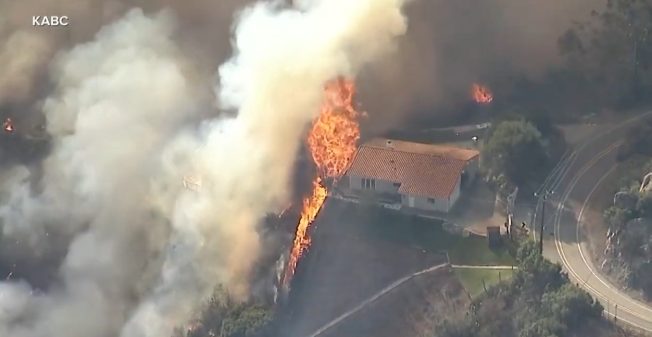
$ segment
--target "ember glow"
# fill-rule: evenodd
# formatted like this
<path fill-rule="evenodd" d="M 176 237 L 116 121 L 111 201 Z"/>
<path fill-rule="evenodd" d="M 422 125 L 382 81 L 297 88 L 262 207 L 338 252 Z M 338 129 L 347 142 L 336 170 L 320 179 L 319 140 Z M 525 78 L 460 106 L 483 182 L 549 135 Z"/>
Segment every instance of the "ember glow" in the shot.
<path fill-rule="evenodd" d="M 285 274 L 283 280 L 284 285 L 288 285 L 294 274 L 299 259 L 310 245 L 311 239 L 308 230 L 310 226 L 316 217 L 326 199 L 328 193 L 327 189 L 323 186 L 320 178 L 316 178 L 313 182 L 313 188 L 310 196 L 305 198 L 303 201 L 301 216 L 298 224 L 289 260 L 285 270 Z"/>
<path fill-rule="evenodd" d="M 313 160 L 317 167 L 321 176 L 337 178 L 341 176 L 355 152 L 357 142 L 360 136 L 359 128 L 357 120 L 360 114 L 353 108 L 353 97 L 355 93 L 355 86 L 353 82 L 341 79 L 327 84 L 325 101 L 320 114 L 314 123 L 308 138 L 308 144 Z"/>
<path fill-rule="evenodd" d="M 13 133 L 15 129 L 11 118 L 6 118 L 4 122 L 3 123 L 3 130 L 7 133 Z"/>
<path fill-rule="evenodd" d="M 283 284 L 287 286 L 293 277 L 298 261 L 310 245 L 311 241 L 309 230 L 310 226 L 318 214 L 326 199 L 328 191 L 323 182 L 324 178 L 340 178 L 355 153 L 357 142 L 360 136 L 359 125 L 357 120 L 360 114 L 353 106 L 353 99 L 355 92 L 355 85 L 352 81 L 341 78 L 327 84 L 325 88 L 325 97 L 320 114 L 314 122 L 307 141 L 310 152 L 319 174 L 313 181 L 313 188 L 311 194 L 303 200 L 301 216 L 299 221 L 290 255 L 283 279 Z"/>
<path fill-rule="evenodd" d="M 490 89 L 486 86 L 480 84 L 474 83 L 472 86 L 471 94 L 474 101 L 479 104 L 488 104 L 492 102 L 493 100 L 493 95 Z"/>

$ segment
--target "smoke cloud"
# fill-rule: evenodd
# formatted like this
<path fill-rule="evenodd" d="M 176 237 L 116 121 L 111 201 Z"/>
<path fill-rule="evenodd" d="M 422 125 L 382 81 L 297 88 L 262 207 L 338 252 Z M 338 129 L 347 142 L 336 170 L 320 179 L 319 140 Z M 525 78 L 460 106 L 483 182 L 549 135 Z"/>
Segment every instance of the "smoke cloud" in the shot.
<path fill-rule="evenodd" d="M 198 56 L 187 52 L 181 40 L 184 14 L 173 15 L 174 10 L 148 15 L 136 8 L 100 30 L 94 38 L 58 55 L 49 72 L 54 82 L 42 108 L 53 143 L 52 150 L 39 167 L 16 167 L 0 176 L 0 220 L 4 242 L 13 242 L 11 254 L 36 261 L 61 252 L 60 265 L 46 286 L 38 289 L 25 280 L 0 282 L 0 335 L 23 337 L 72 337 L 103 336 L 142 337 L 170 335 L 174 327 L 188 321 L 217 284 L 223 284 L 237 299 L 250 296 L 251 275 L 262 245 L 257 229 L 262 218 L 286 205 L 291 189 L 290 178 L 306 129 L 319 110 L 324 83 L 340 75 L 354 77 L 361 69 L 392 50 L 394 39 L 406 31 L 406 21 L 401 11 L 403 0 L 302 0 L 292 8 L 277 2 L 260 2 L 239 13 L 233 36 L 234 56 L 220 67 L 212 96 L 196 66 Z M 36 69 L 42 59 L 20 69 Z M 184 180 L 193 180 L 194 188 L 184 188 Z"/>
<path fill-rule="evenodd" d="M 30 118 L 24 114 L 31 112 L 27 107 L 38 102 L 50 91 L 48 68 L 50 61 L 59 50 L 69 48 L 79 43 L 88 42 L 102 26 L 115 20 L 135 6 L 141 7 L 146 12 L 156 12 L 165 7 L 174 11 L 178 22 L 178 28 L 175 32 L 177 42 L 184 53 L 193 58 L 194 77 L 198 77 L 202 74 L 211 74 L 214 69 L 215 60 L 223 61 L 230 53 L 229 39 L 233 13 L 252 0 L 222 0 L 218 1 L 202 0 L 175 1 L 171 0 L 28 0 L 19 1 L 0 0 L 0 61 L 4 65 L 0 70 L 0 114 L 3 106 L 10 106 L 9 112 L 19 119 Z M 65 27 L 32 27 L 32 15 L 64 15 L 69 17 L 70 25 Z M 208 83 L 210 78 L 201 78 Z"/>
<path fill-rule="evenodd" d="M 55 93 L 43 104 L 48 123 L 48 132 L 55 138 L 51 155 L 43 162 L 43 176 L 36 192 L 26 184 L 19 188 L 5 189 L 9 195 L 1 210 L 4 238 L 20 240 L 22 250 L 33 252 L 36 257 L 47 254 L 51 237 L 62 236 L 70 238 L 66 254 L 58 271 L 56 279 L 44 293 L 35 293 L 24 283 L 6 283 L 8 297 L 1 300 L 4 307 L 0 335 L 33 336 L 116 336 L 122 322 L 138 300 L 148 292 L 166 266 L 161 255 L 170 244 L 169 211 L 156 209 L 152 196 L 150 180 L 157 175 L 157 156 L 185 118 L 196 110 L 196 102 L 190 86 L 181 70 L 176 48 L 170 37 L 175 26 L 169 15 L 161 14 L 149 19 L 140 11 L 132 11 L 117 23 L 102 30 L 93 42 L 81 45 L 64 54 L 54 66 L 54 75 L 58 80 Z"/>
<path fill-rule="evenodd" d="M 534 77 L 558 62 L 555 39 L 573 22 L 602 4 L 603 0 L 541 1 L 528 0 L 428 1 L 410 3 L 402 14 L 403 0 L 298 0 L 293 7 L 278 1 L 253 4 L 237 14 L 231 31 L 233 13 L 251 1 L 95 0 L 0 0 L 0 105 L 34 105 L 33 109 L 14 109 L 12 115 L 34 110 L 46 116 L 48 134 L 52 136 L 52 151 L 40 164 L 28 167 L 17 166 L 0 172 L 0 224 L 2 228 L 1 255 L 16 260 L 53 265 L 29 280 L 0 282 L 0 335 L 23 337 L 137 337 L 170 335 L 172 328 L 188 321 L 216 284 L 223 284 L 239 299 L 251 295 L 252 272 L 265 244 L 258 234 L 261 218 L 286 206 L 291 193 L 292 172 L 307 126 L 319 110 L 323 83 L 340 75 L 359 78 L 361 99 L 376 131 L 414 115 L 431 115 L 436 106 L 465 99 L 471 82 L 495 82 L 519 72 Z M 71 26 L 61 30 L 31 27 L 31 15 L 70 15 Z M 184 179 L 198 183 L 194 188 L 184 188 Z"/>
<path fill-rule="evenodd" d="M 558 53 L 557 40 L 574 22 L 586 20 L 593 9 L 600 9 L 606 4 L 604 0 L 537 1 L 533 0 L 487 0 L 483 1 L 465 0 L 451 1 L 441 0 L 416 1 L 406 7 L 406 15 L 409 19 L 410 25 L 406 35 L 400 40 L 398 52 L 376 64 L 363 74 L 360 83 L 360 98 L 370 115 L 371 132 L 381 132 L 387 128 L 399 125 L 411 118 L 436 118 L 443 122 L 454 120 L 459 113 L 460 104 L 468 101 L 470 87 L 473 82 L 487 83 L 493 88 L 514 77 L 525 76 L 536 80 L 561 61 Z"/>

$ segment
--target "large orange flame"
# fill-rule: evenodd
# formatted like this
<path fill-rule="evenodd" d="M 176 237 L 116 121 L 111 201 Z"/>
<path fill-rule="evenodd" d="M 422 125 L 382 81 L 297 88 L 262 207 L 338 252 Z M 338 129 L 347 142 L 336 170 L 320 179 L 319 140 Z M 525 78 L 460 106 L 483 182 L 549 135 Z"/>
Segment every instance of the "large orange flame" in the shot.
<path fill-rule="evenodd" d="M 490 104 L 493 100 L 493 95 L 490 89 L 486 86 L 479 84 L 475 83 L 472 85 L 471 92 L 472 98 L 476 103 L 481 104 Z"/>
<path fill-rule="evenodd" d="M 318 175 L 313 181 L 313 188 L 311 194 L 303 200 L 303 206 L 295 237 L 283 279 L 283 284 L 287 286 L 292 278 L 299 260 L 311 243 L 309 229 L 324 203 L 328 194 L 328 190 L 323 183 L 323 178 L 340 178 L 346 169 L 356 150 L 356 145 L 360 136 L 359 125 L 357 120 L 360 114 L 353 106 L 353 99 L 355 92 L 355 86 L 353 81 L 340 78 L 327 84 L 325 88 L 325 95 L 320 114 L 314 122 L 308 137 L 307 143 L 313 160 L 318 170 Z"/>
<path fill-rule="evenodd" d="M 354 82 L 341 79 L 329 83 L 326 87 L 325 100 L 320 114 L 314 123 L 308 138 L 308 145 L 313 159 L 322 177 L 340 177 L 356 151 L 356 144 L 360 136 L 358 121 L 359 114 L 353 106 L 353 97 L 355 93 L 355 87 Z"/>
<path fill-rule="evenodd" d="M 4 122 L 3 123 L 3 130 L 7 133 L 13 133 L 15 129 L 11 118 L 6 118 Z"/>

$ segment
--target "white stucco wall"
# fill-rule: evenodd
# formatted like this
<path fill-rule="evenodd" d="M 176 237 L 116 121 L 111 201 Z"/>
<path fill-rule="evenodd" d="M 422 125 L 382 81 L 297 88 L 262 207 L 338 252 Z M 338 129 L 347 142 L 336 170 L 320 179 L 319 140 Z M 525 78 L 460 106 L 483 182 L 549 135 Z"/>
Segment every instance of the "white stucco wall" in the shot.
<path fill-rule="evenodd" d="M 362 178 L 358 176 L 351 175 L 347 175 L 347 176 L 349 180 L 349 188 L 352 190 L 361 190 L 362 188 Z"/>
<path fill-rule="evenodd" d="M 476 156 L 476 158 L 468 162 L 466 166 L 464 171 L 465 171 L 470 180 L 474 180 L 479 170 L 479 160 Z"/>
<path fill-rule="evenodd" d="M 458 178 L 457 183 L 450 198 L 432 198 L 434 202 L 432 202 L 426 197 L 416 197 L 405 195 L 401 195 L 401 202 L 403 206 L 432 211 L 445 212 L 449 212 L 450 210 L 459 198 L 461 193 L 461 178 Z"/>
<path fill-rule="evenodd" d="M 430 211 L 447 212 L 448 210 L 448 200 L 440 198 L 433 198 L 434 202 L 429 201 L 429 198 L 425 197 L 414 197 L 415 202 L 413 207 L 416 208 Z"/>
<path fill-rule="evenodd" d="M 401 203 L 403 206 L 426 210 L 429 211 L 448 212 L 453 206 L 459 198 L 461 193 L 461 177 L 459 177 L 450 198 L 433 198 L 434 202 L 429 201 L 429 198 L 425 197 L 420 197 L 405 195 L 401 195 Z M 373 190 L 379 193 L 398 193 L 398 188 L 393 182 L 376 179 L 375 182 L 375 187 Z M 363 178 L 355 175 L 348 175 L 350 189 L 356 191 L 366 191 L 371 189 L 364 188 L 363 184 Z"/>
<path fill-rule="evenodd" d="M 457 182 L 452 194 L 451 195 L 448 202 L 449 205 L 448 210 L 453 207 L 458 200 L 461 194 L 461 177 L 459 177 Z"/>
<path fill-rule="evenodd" d="M 380 193 L 398 193 L 398 186 L 394 186 L 394 182 L 377 179 L 376 178 L 373 190 Z M 348 175 L 349 179 L 349 188 L 353 190 L 359 190 L 357 191 L 366 190 L 371 190 L 363 187 L 363 177 L 352 175 Z"/>

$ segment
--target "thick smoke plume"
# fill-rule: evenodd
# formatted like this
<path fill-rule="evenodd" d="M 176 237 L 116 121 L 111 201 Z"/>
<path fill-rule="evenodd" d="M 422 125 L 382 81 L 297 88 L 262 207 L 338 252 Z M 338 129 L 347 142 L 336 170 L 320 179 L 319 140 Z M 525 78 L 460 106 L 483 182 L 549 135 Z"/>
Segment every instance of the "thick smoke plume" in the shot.
<path fill-rule="evenodd" d="M 451 122 L 459 113 L 460 103 L 468 102 L 470 85 L 475 81 L 494 87 L 511 78 L 523 76 L 536 80 L 562 61 L 558 52 L 557 39 L 576 21 L 585 21 L 593 9 L 600 10 L 605 6 L 606 0 L 553 0 L 549 1 L 527 0 L 430 0 L 415 2 L 406 7 L 406 15 L 410 21 L 409 29 L 399 43 L 398 51 L 375 65 L 362 76 L 360 90 L 361 100 L 370 114 L 373 125 L 369 126 L 377 132 L 389 127 L 395 127 L 411 117 L 424 118 L 437 118 L 441 122 Z"/>
<path fill-rule="evenodd" d="M 25 113 L 32 110 L 23 108 L 33 104 L 46 95 L 50 88 L 48 77 L 48 66 L 51 59 L 59 51 L 90 40 L 103 25 L 115 20 L 135 6 L 139 6 L 147 12 L 153 12 L 165 8 L 173 9 L 178 21 L 178 28 L 175 34 L 179 45 L 194 61 L 192 66 L 197 69 L 196 74 L 210 74 L 215 64 L 215 59 L 224 60 L 230 52 L 229 38 L 233 12 L 252 0 L 188 0 L 184 1 L 162 0 L 26 0 L 19 1 L 0 0 L 0 62 L 4 65 L 0 70 L 0 114 L 4 105 L 15 108 L 7 109 L 18 118 L 26 118 Z M 69 17 L 70 25 L 65 27 L 35 27 L 31 25 L 33 15 L 64 15 Z"/>
<path fill-rule="evenodd" d="M 367 126 L 378 132 L 409 117 L 430 116 L 467 98 L 470 82 L 477 81 L 494 84 L 510 76 L 523 75 L 537 77 L 559 61 L 556 45 L 557 38 L 574 22 L 586 19 L 591 10 L 603 7 L 606 0 L 558 0 L 548 1 L 526 0 L 458 0 L 429 0 L 415 2 L 406 7 L 406 15 L 410 21 L 410 27 L 395 53 L 364 73 L 359 82 L 361 99 L 373 117 Z M 141 6 L 147 13 L 167 6 L 174 10 L 179 22 L 176 39 L 184 53 L 193 60 L 191 67 L 197 80 L 210 81 L 204 74 L 212 74 L 216 60 L 223 61 L 230 53 L 229 28 L 233 11 L 252 0 L 109 0 L 0 0 L 0 60 L 3 66 L 0 70 L 0 116 L 8 111 L 14 116 L 21 128 L 21 115 L 34 110 L 24 105 L 32 105 L 48 92 L 47 65 L 52 55 L 62 48 L 89 40 L 102 25 L 115 19 L 134 6 Z M 44 29 L 31 26 L 31 15 L 69 15 L 72 24 L 64 29 Z M 454 117 L 454 110 L 443 119 Z"/>
<path fill-rule="evenodd" d="M 339 76 L 354 77 L 363 67 L 391 50 L 395 38 L 407 30 L 401 10 L 403 0 L 304 0 L 289 8 L 276 1 L 256 4 L 239 13 L 234 32 L 234 56 L 219 68 L 214 94 L 211 98 L 192 65 L 196 55 L 189 55 L 178 41 L 180 24 L 168 10 L 149 17 L 136 8 L 101 30 L 94 38 L 58 55 L 50 70 L 54 84 L 42 107 L 54 148 L 39 168 L 16 167 L 0 177 L 0 220 L 4 242 L 12 242 L 12 254 L 39 260 L 65 247 L 61 264 L 46 288 L 35 289 L 26 281 L 0 281 L 0 335 L 17 337 L 168 336 L 174 327 L 188 321 L 217 284 L 223 284 L 237 299 L 249 297 L 251 276 L 262 244 L 258 234 L 259 223 L 266 214 L 279 211 L 288 201 L 291 173 L 307 126 L 318 112 L 325 82 Z M 185 189 L 183 181 L 191 177 L 195 187 Z"/>

